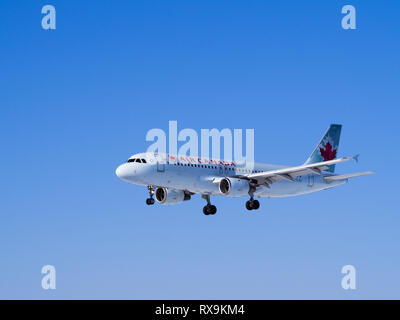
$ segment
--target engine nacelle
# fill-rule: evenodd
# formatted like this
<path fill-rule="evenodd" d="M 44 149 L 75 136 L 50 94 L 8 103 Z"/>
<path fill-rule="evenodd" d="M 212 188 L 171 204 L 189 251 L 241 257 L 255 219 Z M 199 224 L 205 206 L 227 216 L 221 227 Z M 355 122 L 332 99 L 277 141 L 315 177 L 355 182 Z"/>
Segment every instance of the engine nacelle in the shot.
<path fill-rule="evenodd" d="M 171 189 L 160 187 L 156 189 L 155 194 L 155 198 L 158 203 L 167 205 L 171 205 L 178 204 L 186 200 L 190 200 L 190 194 L 188 194 L 181 190 Z"/>
<path fill-rule="evenodd" d="M 248 195 L 249 189 L 250 188 L 249 183 L 247 180 L 235 178 L 222 178 L 219 184 L 219 189 L 221 193 L 228 196 L 237 197 Z"/>

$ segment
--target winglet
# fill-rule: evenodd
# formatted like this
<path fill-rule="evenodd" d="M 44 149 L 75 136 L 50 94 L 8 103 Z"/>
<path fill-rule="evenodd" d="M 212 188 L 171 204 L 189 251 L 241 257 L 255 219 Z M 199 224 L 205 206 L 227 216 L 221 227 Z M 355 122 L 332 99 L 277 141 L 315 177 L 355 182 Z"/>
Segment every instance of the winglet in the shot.
<path fill-rule="evenodd" d="M 356 154 L 358 155 L 353 156 L 353 158 L 358 164 L 358 159 L 360 154 Z"/>

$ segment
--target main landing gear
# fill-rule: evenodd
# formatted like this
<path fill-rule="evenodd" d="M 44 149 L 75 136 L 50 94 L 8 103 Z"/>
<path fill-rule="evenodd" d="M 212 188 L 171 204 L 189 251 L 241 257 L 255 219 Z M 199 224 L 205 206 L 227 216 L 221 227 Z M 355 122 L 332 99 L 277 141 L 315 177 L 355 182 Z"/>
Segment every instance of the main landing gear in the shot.
<path fill-rule="evenodd" d="M 208 195 L 202 195 L 202 198 L 206 200 L 207 201 L 207 205 L 203 207 L 203 213 L 206 215 L 214 215 L 217 211 L 217 210 L 216 206 L 212 205 L 210 202 L 210 196 Z"/>
<path fill-rule="evenodd" d="M 154 191 L 153 186 L 148 186 L 149 193 L 150 197 L 146 199 L 146 204 L 149 205 L 153 205 L 155 202 L 154 197 L 153 199 Z"/>
<path fill-rule="evenodd" d="M 254 193 L 256 189 L 254 186 L 250 186 L 249 192 L 250 200 L 249 199 L 246 203 L 246 209 L 249 210 L 255 210 L 259 209 L 260 205 L 259 201 L 254 199 Z"/>

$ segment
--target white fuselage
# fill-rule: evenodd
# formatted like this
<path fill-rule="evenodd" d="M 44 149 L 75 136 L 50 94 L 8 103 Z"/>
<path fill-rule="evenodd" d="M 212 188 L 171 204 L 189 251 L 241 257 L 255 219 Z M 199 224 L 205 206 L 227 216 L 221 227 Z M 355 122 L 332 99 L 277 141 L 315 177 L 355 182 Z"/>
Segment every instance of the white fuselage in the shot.
<path fill-rule="evenodd" d="M 285 168 L 286 166 L 257 163 L 253 163 L 252 169 L 241 169 L 232 162 L 210 161 L 208 159 L 184 157 L 185 161 L 176 160 L 176 158 L 171 159 L 169 155 L 156 155 L 152 153 L 141 153 L 133 156 L 129 159 L 144 159 L 143 163 L 141 162 L 128 162 L 121 165 L 117 168 L 116 173 L 118 177 L 127 182 L 134 184 L 182 190 L 193 193 L 213 195 L 225 195 L 220 192 L 218 183 L 216 181 L 221 178 Z M 267 187 L 261 186 L 254 192 L 254 196 L 263 197 L 286 197 L 300 195 L 319 191 L 337 186 L 346 183 L 347 179 L 328 182 L 324 181 L 324 177 L 333 175 L 329 172 L 322 172 L 322 174 L 312 174 L 296 177 L 294 181 L 282 180 L 274 183 Z"/>

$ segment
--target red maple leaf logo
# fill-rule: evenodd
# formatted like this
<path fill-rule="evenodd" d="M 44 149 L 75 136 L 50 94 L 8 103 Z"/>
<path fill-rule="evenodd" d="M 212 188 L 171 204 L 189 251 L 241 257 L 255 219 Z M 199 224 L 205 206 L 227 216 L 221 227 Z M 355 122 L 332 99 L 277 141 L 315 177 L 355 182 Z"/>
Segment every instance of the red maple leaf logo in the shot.
<path fill-rule="evenodd" d="M 325 144 L 324 148 L 322 147 L 318 148 L 320 149 L 320 153 L 324 160 L 325 161 L 333 160 L 336 156 L 336 150 L 331 148 L 333 147 L 332 146 L 329 141 Z"/>

